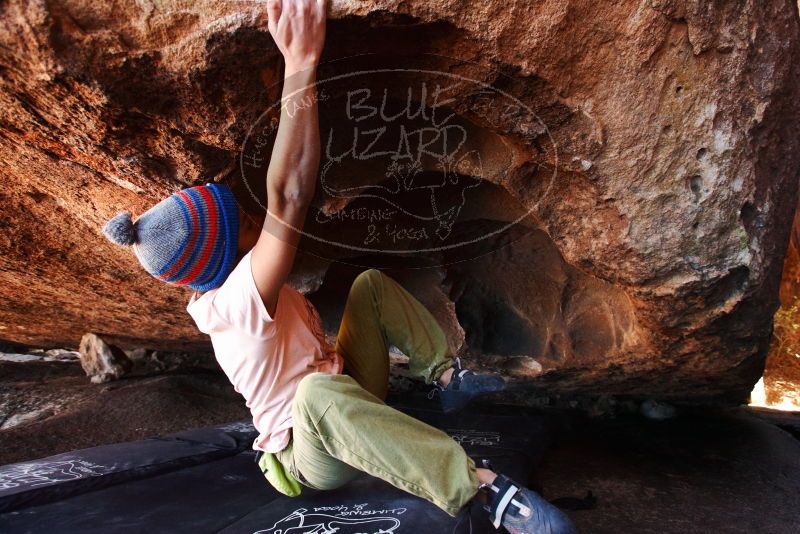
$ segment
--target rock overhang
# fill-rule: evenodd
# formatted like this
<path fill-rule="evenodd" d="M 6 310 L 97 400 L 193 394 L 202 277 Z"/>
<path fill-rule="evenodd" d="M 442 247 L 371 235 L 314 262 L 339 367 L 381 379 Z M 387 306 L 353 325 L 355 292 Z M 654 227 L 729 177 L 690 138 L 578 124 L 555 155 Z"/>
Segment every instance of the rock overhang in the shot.
<path fill-rule="evenodd" d="M 326 53 L 329 60 L 358 55 L 415 62 L 417 69 L 451 73 L 486 82 L 530 107 L 546 126 L 557 151 L 542 149 L 543 132 L 519 121 L 520 116 L 485 113 L 498 99 L 481 103 L 466 89 L 449 104 L 486 155 L 504 155 L 472 177 L 479 186 L 467 220 L 493 226 L 513 213 L 530 214 L 516 225 L 508 242 L 469 262 L 451 263 L 436 254 L 422 255 L 432 273 L 400 273 L 436 306 L 453 344 L 464 344 L 477 359 L 498 355 L 535 357 L 548 373 L 537 381 L 520 373 L 520 383 L 567 391 L 647 395 L 678 399 L 744 399 L 763 365 L 797 183 L 798 151 L 791 133 L 798 110 L 797 16 L 791 1 L 736 10 L 729 6 L 666 2 L 642 10 L 631 3 L 609 6 L 571 1 L 562 5 L 468 6 L 453 3 L 333 2 Z M 204 344 L 183 311 L 185 294 L 146 278 L 130 255 L 106 245 L 96 231 L 119 208 L 140 212 L 174 189 L 212 180 L 237 178 L 236 161 L 250 128 L 279 94 L 280 58 L 267 32 L 264 7 L 165 1 L 122 9 L 66 1 L 52 6 L 8 2 L 3 15 L 3 101 L 9 117 L 2 131 L 3 166 L 9 179 L 2 192 L 7 299 L 2 337 L 31 343 L 75 345 L 86 330 L 115 335 L 124 343 L 174 348 Z M 333 297 L 342 280 L 328 280 L 332 259 L 364 265 L 377 258 L 328 250 L 326 255 L 301 259 L 293 277 L 307 289 Z M 317 199 L 317 206 L 335 215 L 345 204 Z M 553 170 L 558 178 L 551 183 L 540 178 Z"/>

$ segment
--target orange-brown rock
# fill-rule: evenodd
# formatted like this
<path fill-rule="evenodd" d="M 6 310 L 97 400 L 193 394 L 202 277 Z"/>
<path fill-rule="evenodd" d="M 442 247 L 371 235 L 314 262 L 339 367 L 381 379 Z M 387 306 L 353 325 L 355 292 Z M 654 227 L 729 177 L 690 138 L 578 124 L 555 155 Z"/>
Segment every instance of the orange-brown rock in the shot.
<path fill-rule="evenodd" d="M 433 266 L 423 275 L 412 269 L 392 271 L 437 311 L 454 347 L 464 343 L 470 354 L 502 366 L 500 357 L 534 356 L 545 372 L 538 377 L 519 371 L 519 384 L 561 391 L 646 395 L 670 399 L 742 400 L 761 373 L 778 299 L 779 278 L 797 196 L 800 144 L 796 129 L 800 103 L 798 14 L 794 0 L 748 3 L 657 0 L 646 2 L 486 2 L 369 0 L 332 2 L 325 60 L 368 53 L 362 63 L 376 70 L 385 64 L 373 58 L 400 58 L 425 70 L 456 74 L 490 84 L 537 114 L 537 125 L 500 111 L 500 97 L 481 100 L 471 87 L 455 88 L 448 106 L 481 150 L 482 163 L 470 176 L 473 197 L 452 228 L 454 235 L 466 224 L 488 230 L 522 214 L 514 230 L 461 263 L 441 252 L 421 254 L 421 263 Z M 0 338 L 40 345 L 76 346 L 83 332 L 93 331 L 119 344 L 173 350 L 207 346 L 184 311 L 188 293 L 159 283 L 142 272 L 131 253 L 107 243 L 98 232 L 105 220 L 123 208 L 139 214 L 170 191 L 216 179 L 232 181 L 248 203 L 236 163 L 249 130 L 279 95 L 280 57 L 267 31 L 266 3 L 160 0 L 151 2 L 7 1 L 0 4 L 0 295 Z M 394 260 L 341 250 L 300 259 L 294 280 L 311 293 L 332 331 L 348 280 L 358 270 L 329 260 L 400 267 Z M 321 193 L 315 205 L 329 215 L 348 206 Z M 343 63 L 330 62 L 320 71 L 332 76 Z M 336 234 L 355 231 L 343 222 Z"/>

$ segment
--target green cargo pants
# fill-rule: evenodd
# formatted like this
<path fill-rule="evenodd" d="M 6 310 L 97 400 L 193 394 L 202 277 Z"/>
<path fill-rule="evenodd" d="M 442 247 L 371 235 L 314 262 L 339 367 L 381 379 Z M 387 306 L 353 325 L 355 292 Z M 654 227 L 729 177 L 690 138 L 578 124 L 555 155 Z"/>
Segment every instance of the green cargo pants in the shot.
<path fill-rule="evenodd" d="M 288 447 L 276 454 L 281 463 L 305 486 L 322 490 L 340 487 L 361 473 L 366 472 L 410 493 L 426 499 L 453 516 L 477 493 L 479 486 L 475 463 L 457 442 L 445 433 L 385 404 L 389 374 L 388 345 L 394 345 L 409 357 L 409 369 L 430 384 L 452 365 L 452 358 L 444 335 L 434 318 L 419 302 L 392 279 L 375 269 L 359 274 L 351 287 L 337 339 L 337 351 L 344 359 L 346 376 L 312 372 L 300 381 L 292 407 L 293 422 L 292 439 Z"/>

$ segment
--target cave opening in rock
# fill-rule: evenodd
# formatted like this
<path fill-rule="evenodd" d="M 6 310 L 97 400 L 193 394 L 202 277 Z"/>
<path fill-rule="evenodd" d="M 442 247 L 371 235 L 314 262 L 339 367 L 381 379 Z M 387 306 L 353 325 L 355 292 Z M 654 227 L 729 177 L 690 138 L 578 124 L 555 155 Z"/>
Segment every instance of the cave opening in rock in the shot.
<path fill-rule="evenodd" d="M 538 337 L 529 329 L 530 321 L 497 295 L 487 291 L 484 287 L 477 284 L 465 284 L 463 291 L 455 303 L 457 318 L 465 331 L 467 347 L 479 353 L 505 355 L 542 354 L 543 344 Z"/>

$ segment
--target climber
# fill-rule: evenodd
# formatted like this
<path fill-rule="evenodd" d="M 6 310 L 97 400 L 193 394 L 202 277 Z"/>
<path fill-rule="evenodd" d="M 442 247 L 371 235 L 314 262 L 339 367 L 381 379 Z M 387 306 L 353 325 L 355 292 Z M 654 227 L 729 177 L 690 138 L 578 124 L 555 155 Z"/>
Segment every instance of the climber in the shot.
<path fill-rule="evenodd" d="M 427 500 L 454 516 L 474 498 L 484 503 L 495 526 L 504 525 L 511 533 L 573 533 L 573 527 L 561 512 L 532 491 L 476 462 L 447 434 L 386 405 L 389 345 L 395 345 L 410 357 L 410 369 L 438 391 L 443 409 L 450 413 L 464 408 L 474 397 L 503 389 L 505 383 L 498 375 L 473 373 L 448 351 L 445 336 L 430 313 L 395 281 L 375 269 L 359 274 L 350 290 L 334 349 L 328 346 L 317 312 L 303 295 L 285 283 L 295 260 L 296 246 L 317 182 L 320 147 L 315 85 L 316 69 L 324 43 L 326 11 L 325 0 L 270 0 L 267 5 L 269 30 L 285 60 L 285 72 L 279 128 L 267 174 L 267 212 L 262 221 L 241 209 L 228 186 L 218 183 L 184 189 L 161 201 L 133 222 L 126 211 L 108 221 L 103 232 L 114 243 L 131 246 L 143 267 L 158 280 L 195 289 L 186 308 L 202 332 L 209 334 L 219 364 L 250 409 L 259 435 L 254 443 L 259 467 L 272 485 L 287 496 L 298 495 L 304 486 L 321 490 L 338 488 L 363 471 Z"/>

